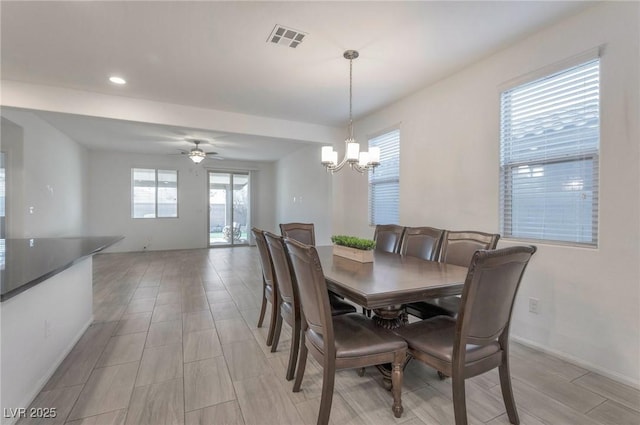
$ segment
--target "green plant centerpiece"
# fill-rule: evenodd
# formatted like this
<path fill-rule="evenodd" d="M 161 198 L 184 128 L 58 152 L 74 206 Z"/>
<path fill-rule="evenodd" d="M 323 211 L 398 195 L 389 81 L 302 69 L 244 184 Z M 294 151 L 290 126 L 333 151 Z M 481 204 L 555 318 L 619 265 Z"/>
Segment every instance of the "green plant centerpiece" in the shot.
<path fill-rule="evenodd" d="M 352 236 L 342 235 L 335 235 L 330 238 L 332 242 L 337 245 L 344 246 L 361 250 L 371 250 L 375 248 L 376 242 L 372 240 L 360 238 Z"/>
<path fill-rule="evenodd" d="M 335 255 L 347 258 L 356 261 L 365 263 L 369 262 L 373 262 L 373 250 L 376 244 L 373 240 L 344 235 L 335 235 L 330 238 L 334 244 L 333 253 Z"/>

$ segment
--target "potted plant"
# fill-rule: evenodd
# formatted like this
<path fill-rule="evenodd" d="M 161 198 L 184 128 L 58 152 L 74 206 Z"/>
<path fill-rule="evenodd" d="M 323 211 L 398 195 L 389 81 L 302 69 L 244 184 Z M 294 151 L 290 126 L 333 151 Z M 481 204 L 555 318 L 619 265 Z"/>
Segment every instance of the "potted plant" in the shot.
<path fill-rule="evenodd" d="M 330 238 L 334 244 L 333 250 L 333 254 L 363 263 L 373 262 L 373 250 L 376 244 L 373 240 L 344 235 L 335 235 Z"/>

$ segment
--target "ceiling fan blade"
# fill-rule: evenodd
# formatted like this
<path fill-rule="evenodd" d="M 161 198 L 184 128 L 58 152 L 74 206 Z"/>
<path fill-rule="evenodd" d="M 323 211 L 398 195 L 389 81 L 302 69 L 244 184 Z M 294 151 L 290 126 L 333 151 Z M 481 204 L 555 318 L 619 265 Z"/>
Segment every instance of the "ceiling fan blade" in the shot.
<path fill-rule="evenodd" d="M 208 156 L 204 159 L 207 160 L 214 160 L 221 161 L 226 159 L 224 157 L 216 156 Z"/>

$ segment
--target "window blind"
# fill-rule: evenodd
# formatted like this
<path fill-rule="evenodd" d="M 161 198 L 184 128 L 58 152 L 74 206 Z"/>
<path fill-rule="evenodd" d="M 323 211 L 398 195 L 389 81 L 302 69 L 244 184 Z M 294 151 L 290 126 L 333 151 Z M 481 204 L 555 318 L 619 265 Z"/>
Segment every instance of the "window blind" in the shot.
<path fill-rule="evenodd" d="M 599 151 L 599 57 L 537 80 L 512 88 L 501 93 L 500 205 L 502 234 L 506 237 L 555 241 L 591 245 L 597 245 L 598 223 Z"/>
<path fill-rule="evenodd" d="M 374 147 L 380 147 L 380 164 L 374 171 L 369 173 L 369 221 L 370 225 L 384 224 L 399 224 L 399 176 L 400 130 L 396 129 L 370 139 L 369 142 L 369 148 Z"/>

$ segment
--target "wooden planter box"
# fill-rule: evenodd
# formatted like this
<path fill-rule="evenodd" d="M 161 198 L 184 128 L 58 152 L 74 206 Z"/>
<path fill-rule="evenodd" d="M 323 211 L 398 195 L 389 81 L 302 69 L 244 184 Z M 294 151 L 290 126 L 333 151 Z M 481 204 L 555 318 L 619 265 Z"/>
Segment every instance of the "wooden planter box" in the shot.
<path fill-rule="evenodd" d="M 353 248 L 343 246 L 339 245 L 333 245 L 333 255 L 339 256 L 363 263 L 369 263 L 374 261 L 373 250 L 361 250 Z"/>

